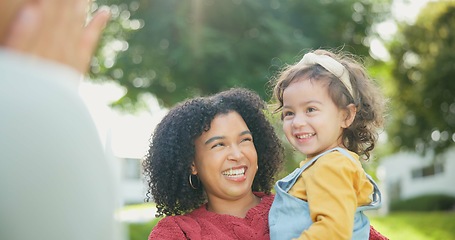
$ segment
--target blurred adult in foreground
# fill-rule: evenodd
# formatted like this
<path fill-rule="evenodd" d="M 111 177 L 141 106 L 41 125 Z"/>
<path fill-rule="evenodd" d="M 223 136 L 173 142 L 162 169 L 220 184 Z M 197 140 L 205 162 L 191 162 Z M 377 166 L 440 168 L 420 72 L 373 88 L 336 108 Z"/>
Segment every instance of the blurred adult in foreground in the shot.
<path fill-rule="evenodd" d="M 0 201 L 0 239 L 92 240 L 120 239 L 121 235 L 114 220 L 114 211 L 117 203 L 111 162 L 106 157 L 94 124 L 82 100 L 78 94 L 78 82 L 86 71 L 102 30 L 109 18 L 109 11 L 99 11 L 85 26 L 89 0 L 1 0 L 0 5 L 0 105 L 1 112 L 0 125 L 0 190 L 2 194 Z"/>
<path fill-rule="evenodd" d="M 274 183 L 274 177 L 281 168 L 283 161 L 283 151 L 278 138 L 263 112 L 265 105 L 258 95 L 246 89 L 231 89 L 210 97 L 190 99 L 174 107 L 157 126 L 153 135 L 148 155 L 144 162 L 144 167 L 149 187 L 148 194 L 156 204 L 158 216 L 166 216 L 155 226 L 148 239 L 269 239 L 268 214 L 273 198 L 270 191 Z"/>

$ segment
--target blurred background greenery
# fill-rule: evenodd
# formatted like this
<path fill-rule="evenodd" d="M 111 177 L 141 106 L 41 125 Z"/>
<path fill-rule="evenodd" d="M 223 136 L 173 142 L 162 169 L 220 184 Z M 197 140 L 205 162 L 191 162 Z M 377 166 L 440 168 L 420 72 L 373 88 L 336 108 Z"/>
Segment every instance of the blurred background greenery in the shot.
<path fill-rule="evenodd" d="M 299 59 L 306 50 L 320 48 L 343 49 L 359 56 L 363 59 L 370 73 L 383 88 L 390 100 L 389 123 L 386 128 L 387 135 L 392 136 L 386 148 L 388 154 L 403 149 L 417 150 L 421 152 L 430 149 L 440 152 L 453 145 L 455 122 L 455 83 L 453 79 L 455 75 L 455 30 L 455 2 L 449 0 L 431 1 L 424 7 L 415 21 L 395 21 L 391 12 L 392 0 L 327 0 L 321 1 L 299 0 L 224 0 L 98 0 L 94 6 L 109 5 L 113 14 L 112 21 L 107 27 L 97 54 L 91 65 L 91 76 L 94 81 L 114 81 L 127 89 L 126 94 L 111 105 L 131 112 L 141 107 L 141 96 L 145 93 L 150 93 L 157 98 L 161 106 L 168 107 L 189 97 L 211 94 L 235 86 L 247 87 L 259 93 L 266 101 L 270 100 L 270 79 L 280 68 Z M 394 25 L 381 25 L 386 21 L 394 21 Z M 432 135 L 436 130 L 441 137 L 435 139 Z M 390 35 L 381 34 L 381 29 L 386 30 Z M 376 47 L 379 41 L 384 48 Z"/>
<path fill-rule="evenodd" d="M 454 146 L 455 136 L 455 0 L 428 1 L 415 19 L 399 19 L 406 9 L 393 13 L 396 2 L 413 2 L 409 0 L 260 0 L 97 0 L 93 6 L 94 11 L 100 5 L 110 5 L 113 17 L 106 30 L 96 55 L 91 64 L 90 79 L 95 82 L 115 82 L 126 90 L 124 95 L 112 103 L 112 107 L 125 111 L 134 112 L 146 107 L 142 97 L 146 94 L 152 94 L 163 108 L 171 107 L 176 103 L 190 97 L 210 94 L 236 86 L 246 87 L 257 91 L 267 102 L 271 99 L 269 81 L 280 68 L 299 59 L 306 50 L 321 48 L 343 49 L 362 58 L 369 72 L 382 88 L 389 99 L 388 118 L 381 141 L 374 153 L 374 161 L 367 166 L 367 170 L 375 177 L 376 167 L 383 157 L 402 151 L 411 151 L 423 155 L 428 153 L 437 156 Z M 441 214 L 411 213 L 398 213 L 410 209 L 397 208 L 385 217 L 373 217 L 373 224 L 377 224 L 379 230 L 396 237 L 390 239 L 455 239 L 453 211 L 447 214 L 440 211 L 453 210 L 454 200 L 449 196 L 430 196 L 430 205 L 449 197 L 448 209 L 435 209 Z M 295 168 L 301 156 L 286 147 L 288 159 L 285 171 Z M 130 225 L 131 240 L 139 232 L 150 232 L 152 223 Z M 447 235 L 417 235 L 427 229 L 426 225 L 442 230 Z M 414 203 L 401 206 L 419 206 L 427 200 L 416 199 Z M 279 122 L 274 115 L 269 118 L 278 126 Z M 400 231 L 403 235 L 392 235 Z M 412 229 L 412 234 L 405 229 Z"/>

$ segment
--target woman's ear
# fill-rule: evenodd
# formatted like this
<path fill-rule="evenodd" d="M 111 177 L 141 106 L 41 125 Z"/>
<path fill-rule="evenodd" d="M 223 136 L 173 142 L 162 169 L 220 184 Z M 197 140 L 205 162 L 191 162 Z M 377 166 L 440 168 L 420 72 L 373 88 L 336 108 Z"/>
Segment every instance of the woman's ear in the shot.
<path fill-rule="evenodd" d="M 191 172 L 193 175 L 197 175 L 198 171 L 197 173 L 197 169 L 195 165 L 194 160 L 191 165 Z"/>
<path fill-rule="evenodd" d="M 344 122 L 343 120 L 342 127 L 344 128 L 348 128 L 353 122 L 355 118 L 356 114 L 356 110 L 357 110 L 355 105 L 351 103 L 351 104 L 348 105 L 345 111 Z"/>

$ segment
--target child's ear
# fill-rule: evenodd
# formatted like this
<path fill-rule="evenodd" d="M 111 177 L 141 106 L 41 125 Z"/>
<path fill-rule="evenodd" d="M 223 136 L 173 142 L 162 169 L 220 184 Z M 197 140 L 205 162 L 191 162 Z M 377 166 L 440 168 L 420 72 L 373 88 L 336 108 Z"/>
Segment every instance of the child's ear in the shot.
<path fill-rule="evenodd" d="M 353 122 L 355 118 L 356 114 L 356 108 L 354 104 L 349 104 L 346 109 L 345 113 L 345 117 L 343 122 L 342 125 L 343 128 L 348 128 Z"/>
<path fill-rule="evenodd" d="M 194 160 L 191 165 L 191 172 L 193 175 L 197 175 L 198 172 L 194 162 Z"/>

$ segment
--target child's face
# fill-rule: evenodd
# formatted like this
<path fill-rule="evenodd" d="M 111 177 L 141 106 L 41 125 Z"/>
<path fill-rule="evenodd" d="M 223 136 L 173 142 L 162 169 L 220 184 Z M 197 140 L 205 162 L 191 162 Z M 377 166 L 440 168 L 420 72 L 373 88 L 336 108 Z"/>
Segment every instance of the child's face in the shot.
<path fill-rule="evenodd" d="M 325 151 L 338 146 L 342 146 L 341 139 L 342 130 L 346 127 L 346 112 L 339 109 L 335 104 L 329 95 L 328 88 L 324 82 L 318 82 L 305 79 L 300 79 L 290 85 L 283 91 L 283 130 L 289 142 L 299 151 L 311 158 Z"/>
<path fill-rule="evenodd" d="M 236 112 L 228 112 L 230 113 L 217 115 L 210 124 L 210 128 L 207 132 L 203 132 L 201 136 L 196 139 L 195 144 L 195 159 L 192 168 L 193 173 L 198 175 L 210 200 L 216 199 L 231 200 L 240 198 L 251 192 L 252 184 L 258 168 L 257 155 L 253 140 L 251 133 L 242 117 Z"/>

